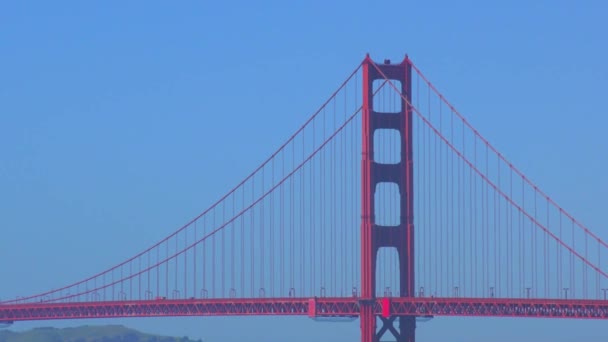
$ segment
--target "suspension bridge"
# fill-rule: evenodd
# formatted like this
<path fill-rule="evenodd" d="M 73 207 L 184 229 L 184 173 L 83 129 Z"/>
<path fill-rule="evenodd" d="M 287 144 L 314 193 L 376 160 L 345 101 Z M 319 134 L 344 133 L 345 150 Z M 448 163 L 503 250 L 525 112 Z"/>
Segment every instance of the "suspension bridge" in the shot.
<path fill-rule="evenodd" d="M 64 287 L 0 302 L 0 322 L 69 319 L 180 316 L 307 316 L 317 319 L 359 319 L 362 342 L 379 341 L 381 337 L 391 335 L 398 341 L 415 342 L 416 320 L 438 316 L 479 316 L 608 319 L 608 265 L 603 261 L 608 255 L 608 244 L 559 205 L 511 163 L 457 111 L 407 56 L 401 63 L 375 63 L 368 55 L 307 121 L 265 161 L 213 205 L 162 240 L 121 263 Z"/>

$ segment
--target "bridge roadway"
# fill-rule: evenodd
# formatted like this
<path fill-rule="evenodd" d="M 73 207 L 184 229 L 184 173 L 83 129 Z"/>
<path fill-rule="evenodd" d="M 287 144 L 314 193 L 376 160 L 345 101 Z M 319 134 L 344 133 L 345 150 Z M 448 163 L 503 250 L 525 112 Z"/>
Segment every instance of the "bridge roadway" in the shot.
<path fill-rule="evenodd" d="M 242 316 L 261 315 L 274 316 L 278 315 L 320 317 L 355 317 L 359 315 L 361 305 L 373 305 L 375 314 L 383 317 L 396 316 L 469 316 L 563 318 L 608 319 L 608 301 L 604 300 L 521 299 L 483 298 L 439 298 L 425 297 L 403 298 L 395 297 L 387 298 L 365 299 L 355 297 L 341 298 L 317 298 L 237 298 L 223 299 L 135 300 L 87 302 L 0 304 L 0 323 L 39 320 L 138 317 L 197 316 Z"/>

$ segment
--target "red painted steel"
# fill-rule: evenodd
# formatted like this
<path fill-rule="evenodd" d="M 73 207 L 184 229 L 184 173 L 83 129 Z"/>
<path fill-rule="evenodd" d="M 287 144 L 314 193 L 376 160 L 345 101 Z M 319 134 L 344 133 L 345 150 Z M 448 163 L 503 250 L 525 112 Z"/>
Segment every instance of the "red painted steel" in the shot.
<path fill-rule="evenodd" d="M 391 298 L 391 312 L 395 315 L 433 316 L 492 317 L 564 318 L 608 319 L 608 301 L 602 300 L 578 300 L 499 298 Z"/>
<path fill-rule="evenodd" d="M 380 248 L 396 248 L 398 256 L 399 294 L 402 297 L 414 297 L 414 271 L 413 166 L 411 90 L 411 64 L 407 56 L 400 64 L 390 64 L 389 60 L 382 64 L 375 64 L 368 55 L 363 62 L 363 89 L 362 142 L 362 186 L 361 191 L 362 213 L 361 232 L 362 298 L 373 299 L 376 293 L 376 278 L 377 256 Z M 361 315 L 362 342 L 378 341 L 386 331 L 390 331 L 398 342 L 415 342 L 415 322 L 413 317 L 398 317 L 399 329 L 392 328 L 393 320 L 382 323 L 391 325 L 376 332 L 376 318 L 363 303 Z M 375 195 L 378 185 L 383 182 L 396 184 L 399 190 L 399 224 L 394 226 L 383 226 L 376 224 L 375 213 L 376 208 Z M 380 129 L 390 129 L 399 133 L 400 159 L 398 163 L 391 164 L 378 162 L 374 155 L 375 132 Z M 403 97 L 396 112 L 381 112 L 374 109 L 374 84 L 376 80 L 386 81 L 379 88 L 398 82 L 402 87 L 396 91 Z"/>
<path fill-rule="evenodd" d="M 374 215 L 373 199 L 375 187 L 372 183 L 373 176 L 372 174 L 373 150 L 372 141 L 373 137 L 371 112 L 373 109 L 372 105 L 373 91 L 373 79 L 370 79 L 371 64 L 367 55 L 362 67 L 363 73 L 363 90 L 362 141 L 361 202 L 362 209 L 361 220 L 361 294 L 368 301 L 361 304 L 361 337 L 363 342 L 371 342 L 376 333 L 376 319 L 373 313 L 373 298 L 375 294 L 375 278 L 376 256 L 375 244 L 373 231 Z"/>
<path fill-rule="evenodd" d="M 278 316 L 341 317 L 360 317 L 362 307 L 370 308 L 372 315 L 386 317 L 386 304 L 390 304 L 390 317 L 439 316 L 485 317 L 567 318 L 590 319 L 608 319 L 608 301 L 600 300 L 555 300 L 495 298 L 421 298 L 395 297 L 393 298 L 380 298 L 370 301 L 359 298 L 293 298 L 241 299 L 235 300 L 215 299 L 125 301 L 62 303 L 18 304 L 0 305 L 0 321 L 13 321 L 106 318 L 135 317 L 200 316 L 250 316 L 255 315 Z"/>
<path fill-rule="evenodd" d="M 381 299 L 382 317 L 387 318 L 389 318 L 391 315 L 391 299 L 387 297 Z"/>

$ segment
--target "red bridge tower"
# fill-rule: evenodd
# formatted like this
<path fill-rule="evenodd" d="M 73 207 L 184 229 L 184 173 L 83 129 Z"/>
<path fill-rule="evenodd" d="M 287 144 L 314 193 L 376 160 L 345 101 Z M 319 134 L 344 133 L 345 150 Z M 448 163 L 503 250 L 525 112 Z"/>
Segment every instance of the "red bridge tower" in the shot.
<path fill-rule="evenodd" d="M 404 297 L 414 297 L 414 236 L 413 213 L 413 169 L 412 136 L 411 83 L 411 64 L 408 56 L 399 64 L 390 64 L 389 60 L 383 64 L 375 64 L 368 55 L 363 63 L 362 184 L 361 256 L 362 277 L 361 281 L 362 290 L 361 315 L 361 342 L 378 342 L 387 331 L 391 332 L 398 342 L 415 342 L 415 316 L 392 316 L 390 310 L 390 298 L 384 301 L 386 305 L 380 318 L 383 326 L 376 331 L 376 317 L 373 309 L 376 290 L 376 265 L 377 255 L 380 248 L 395 248 L 398 254 L 400 287 L 399 296 Z M 399 191 L 400 222 L 395 226 L 382 226 L 375 223 L 375 210 L 374 195 L 378 184 L 384 182 L 397 184 Z M 377 163 L 374 157 L 374 132 L 378 129 L 392 129 L 398 131 L 400 136 L 400 159 L 398 163 L 392 164 Z M 396 113 L 374 112 L 374 80 L 385 80 L 384 76 L 400 86 L 402 96 L 401 105 Z M 383 86 L 392 88 L 391 83 Z"/>

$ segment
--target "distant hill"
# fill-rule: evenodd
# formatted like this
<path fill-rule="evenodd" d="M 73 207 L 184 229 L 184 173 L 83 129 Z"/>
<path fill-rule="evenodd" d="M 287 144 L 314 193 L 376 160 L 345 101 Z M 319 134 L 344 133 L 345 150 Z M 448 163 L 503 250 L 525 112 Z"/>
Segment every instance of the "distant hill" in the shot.
<path fill-rule="evenodd" d="M 146 334 L 120 325 L 109 325 L 105 326 L 85 326 L 73 328 L 65 328 L 61 329 L 51 328 L 38 328 L 23 332 L 15 332 L 8 330 L 0 330 L 0 342 L 99 342 L 198 342 L 185 337 L 170 337 Z"/>

